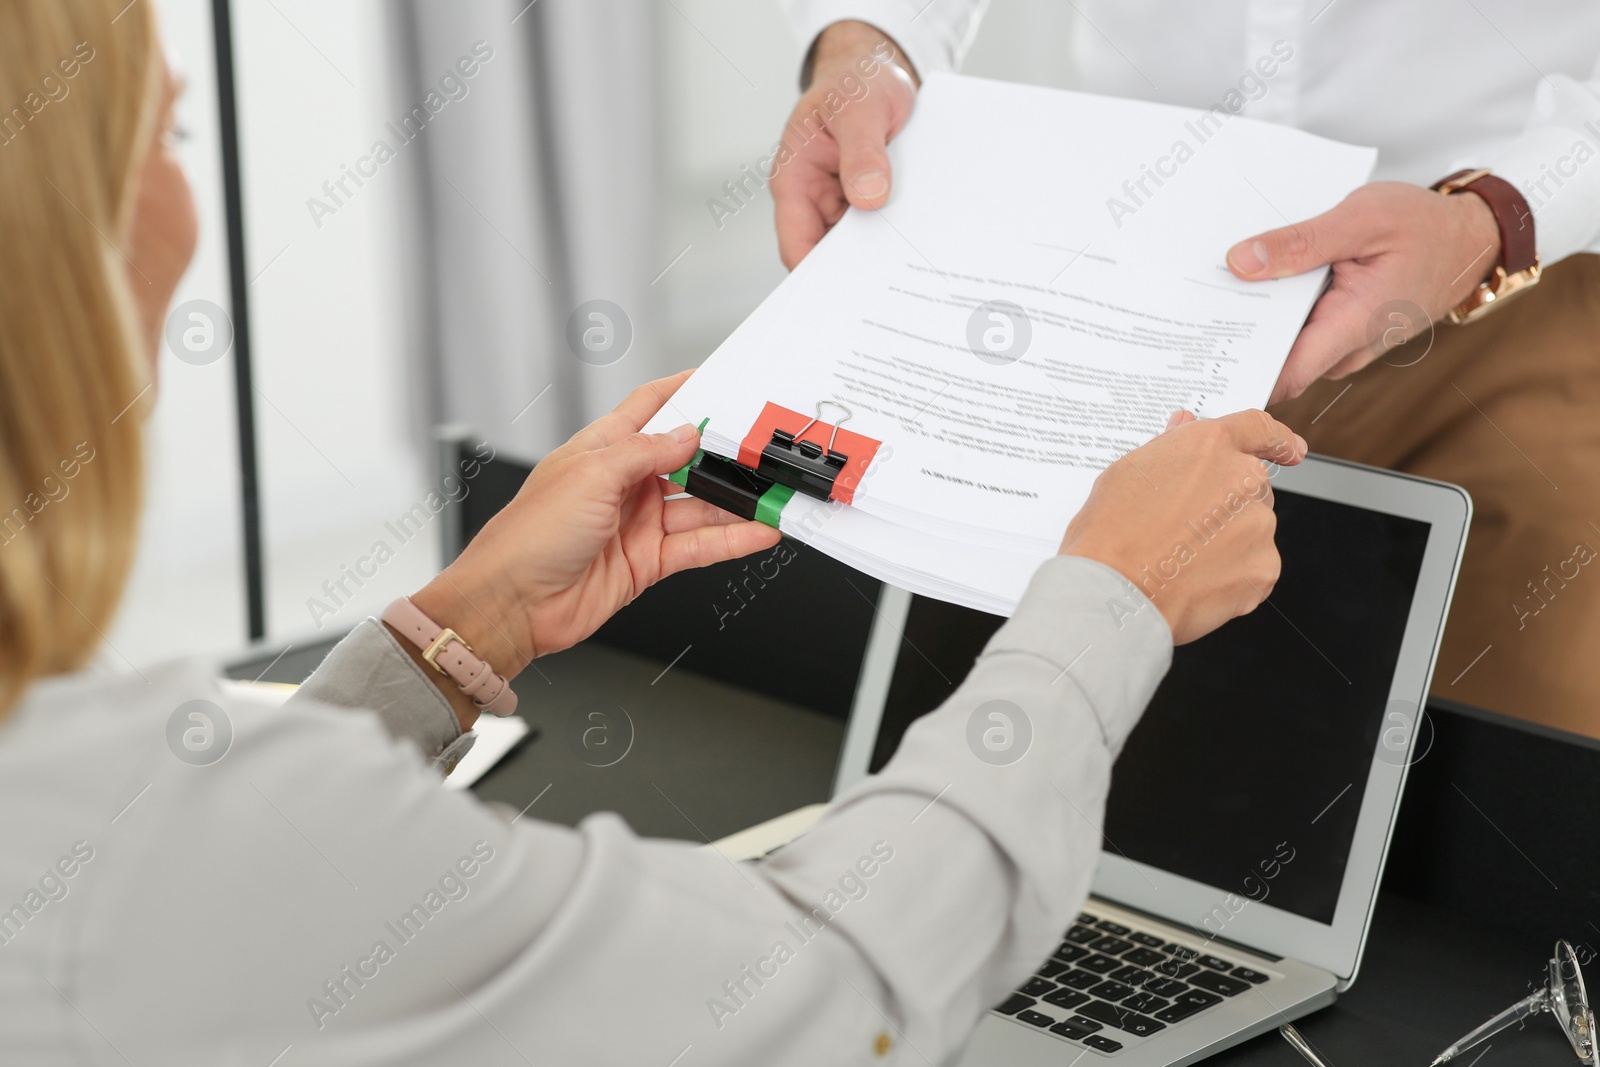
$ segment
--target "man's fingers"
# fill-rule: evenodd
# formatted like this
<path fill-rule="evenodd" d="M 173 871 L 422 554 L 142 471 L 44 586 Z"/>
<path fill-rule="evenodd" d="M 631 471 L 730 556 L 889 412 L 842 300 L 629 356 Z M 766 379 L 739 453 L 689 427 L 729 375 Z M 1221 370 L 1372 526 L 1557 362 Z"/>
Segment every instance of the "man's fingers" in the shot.
<path fill-rule="evenodd" d="M 1235 275 L 1245 280 L 1263 280 L 1300 274 L 1328 264 L 1360 257 L 1373 252 L 1368 246 L 1370 226 L 1360 219 L 1360 211 L 1347 201 L 1322 215 L 1250 237 L 1232 247 L 1227 254 L 1227 265 Z"/>
<path fill-rule="evenodd" d="M 1214 421 L 1226 434 L 1230 443 L 1240 451 L 1280 465 L 1295 465 L 1303 459 L 1307 450 L 1306 441 L 1285 425 L 1263 411 L 1252 409 L 1225 416 Z"/>
<path fill-rule="evenodd" d="M 1292 347 L 1269 402 L 1274 403 L 1298 396 L 1325 374 L 1331 367 L 1342 362 L 1353 353 L 1367 349 L 1367 333 L 1370 308 L 1350 292 L 1333 288 L 1320 298 Z"/>
<path fill-rule="evenodd" d="M 786 268 L 793 270 L 826 233 L 831 223 L 829 216 L 836 210 L 842 211 L 842 193 L 836 189 L 828 192 L 816 185 L 794 181 L 781 187 L 775 180 L 772 185 L 780 258 Z"/>
<path fill-rule="evenodd" d="M 891 175 L 887 146 L 895 128 L 895 116 L 887 92 L 870 93 L 858 101 L 847 104 L 832 120 L 829 129 L 839 146 L 839 179 L 845 197 L 851 205 L 869 210 L 878 208 L 887 200 L 890 190 Z"/>
<path fill-rule="evenodd" d="M 780 259 L 786 269 L 793 270 L 825 234 L 826 228 L 819 208 L 807 199 L 792 196 L 775 202 L 775 220 L 778 238 Z"/>
<path fill-rule="evenodd" d="M 1269 406 L 1297 397 L 1327 374 L 1331 364 L 1342 363 L 1346 357 L 1339 347 L 1341 343 L 1332 330 L 1308 325 L 1301 333 L 1291 350 L 1269 400 Z"/>
<path fill-rule="evenodd" d="M 779 531 L 762 523 L 742 520 L 730 523 L 704 526 L 666 535 L 661 544 L 661 578 L 682 570 L 706 566 L 773 547 L 780 539 Z"/>
<path fill-rule="evenodd" d="M 1330 380 L 1340 380 L 1364 368 L 1377 357 L 1369 348 L 1362 348 L 1347 355 L 1325 373 L 1324 377 Z"/>
<path fill-rule="evenodd" d="M 791 117 L 784 131 L 782 152 L 776 161 L 769 188 L 774 201 L 780 256 L 786 267 L 792 270 L 842 214 L 847 206 L 838 176 L 839 157 L 837 142 L 819 125 L 805 125 L 803 103 Z"/>

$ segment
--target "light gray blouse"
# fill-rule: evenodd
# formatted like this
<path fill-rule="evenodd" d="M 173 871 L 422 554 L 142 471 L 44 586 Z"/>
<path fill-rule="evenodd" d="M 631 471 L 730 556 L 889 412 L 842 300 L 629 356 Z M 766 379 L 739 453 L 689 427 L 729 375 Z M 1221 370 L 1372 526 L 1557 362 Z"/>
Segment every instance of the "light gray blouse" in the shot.
<path fill-rule="evenodd" d="M 1110 567 L 1062 557 L 1042 566 L 1020 605 L 946 704 L 912 725 L 891 764 L 838 799 L 808 835 L 762 861 L 742 864 L 680 842 L 639 839 L 613 814 L 595 814 L 576 829 L 501 814 L 466 794 L 443 789 L 432 762 L 459 740 L 455 717 L 433 684 L 374 619 L 357 628 L 286 705 L 223 687 L 205 665 L 189 660 L 116 677 L 85 673 L 38 683 L 0 731 L 0 1064 L 284 1067 L 396 1064 L 557 1065 L 945 1064 L 956 1057 L 977 1020 L 1047 955 L 1089 891 L 1112 761 L 1170 662 L 1171 636 L 1160 614 Z M 1021 707 L 1034 731 L 1026 756 L 1005 766 L 984 761 L 968 741 L 973 711 L 992 699 Z"/>

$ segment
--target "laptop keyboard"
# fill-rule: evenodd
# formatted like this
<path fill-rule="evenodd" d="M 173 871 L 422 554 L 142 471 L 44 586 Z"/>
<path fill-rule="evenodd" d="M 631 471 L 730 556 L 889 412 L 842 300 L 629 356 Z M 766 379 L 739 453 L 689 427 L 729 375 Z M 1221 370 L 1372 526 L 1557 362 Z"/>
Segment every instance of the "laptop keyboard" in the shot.
<path fill-rule="evenodd" d="M 995 1011 L 1060 1038 L 1104 1054 L 1115 1054 L 1271 979 L 1268 975 L 1220 955 L 1201 951 L 1087 912 L 1080 913 L 1053 956 Z"/>

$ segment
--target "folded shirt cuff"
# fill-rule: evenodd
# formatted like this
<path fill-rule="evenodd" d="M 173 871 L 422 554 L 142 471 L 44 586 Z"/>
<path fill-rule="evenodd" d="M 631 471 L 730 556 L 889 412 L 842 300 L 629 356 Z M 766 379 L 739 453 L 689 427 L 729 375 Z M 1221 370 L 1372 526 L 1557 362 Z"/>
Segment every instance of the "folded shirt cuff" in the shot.
<path fill-rule="evenodd" d="M 900 48 L 920 79 L 925 80 L 933 71 L 951 71 L 956 61 L 948 45 L 941 40 L 932 19 L 919 20 L 917 8 L 900 0 L 798 0 L 788 5 L 790 24 L 808 56 L 820 32 L 838 21 L 855 20 L 870 24 L 889 36 Z"/>
<path fill-rule="evenodd" d="M 446 771 L 471 747 L 471 733 L 464 736 L 454 710 L 440 691 L 380 621 L 369 617 L 336 645 L 296 695 L 340 707 L 370 709 L 377 714 L 392 737 L 412 740 L 427 759 L 441 761 Z"/>
<path fill-rule="evenodd" d="M 1044 563 L 1035 574 L 1011 619 L 991 639 L 979 660 L 1015 653 L 1032 656 L 1054 665 L 1083 694 L 1093 710 L 1114 759 L 1171 664 L 1173 644 L 1170 629 L 1156 606 L 1130 581 L 1112 567 L 1087 558 L 1061 555 Z"/>
<path fill-rule="evenodd" d="M 1462 166 L 1485 166 L 1517 187 L 1527 200 L 1534 216 L 1537 252 L 1545 267 L 1575 253 L 1595 250 L 1600 240 L 1600 169 L 1588 161 L 1600 152 L 1600 101 L 1591 85 L 1580 84 L 1568 75 L 1556 74 L 1542 82 L 1535 94 L 1533 113 L 1528 130 L 1491 159 L 1464 162 Z"/>

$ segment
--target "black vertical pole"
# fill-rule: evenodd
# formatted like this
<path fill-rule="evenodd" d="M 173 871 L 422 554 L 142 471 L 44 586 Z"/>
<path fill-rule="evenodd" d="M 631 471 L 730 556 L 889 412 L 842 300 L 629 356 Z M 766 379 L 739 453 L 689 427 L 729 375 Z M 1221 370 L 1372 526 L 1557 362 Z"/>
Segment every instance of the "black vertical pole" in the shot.
<path fill-rule="evenodd" d="M 249 639 L 253 641 L 265 637 L 264 571 L 254 410 L 249 309 L 236 86 L 230 0 L 213 0 L 212 7 L 221 145 L 234 344 L 234 359 Z"/>

